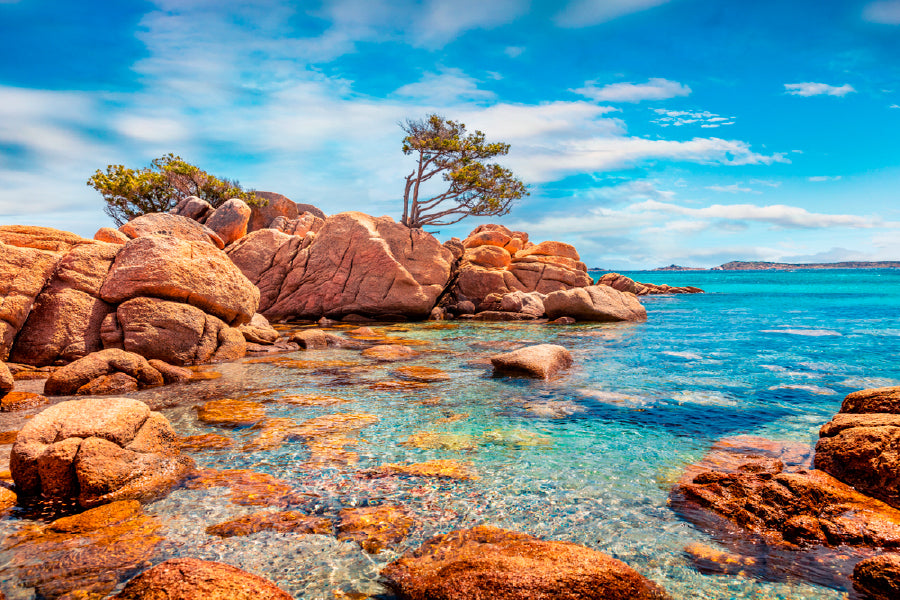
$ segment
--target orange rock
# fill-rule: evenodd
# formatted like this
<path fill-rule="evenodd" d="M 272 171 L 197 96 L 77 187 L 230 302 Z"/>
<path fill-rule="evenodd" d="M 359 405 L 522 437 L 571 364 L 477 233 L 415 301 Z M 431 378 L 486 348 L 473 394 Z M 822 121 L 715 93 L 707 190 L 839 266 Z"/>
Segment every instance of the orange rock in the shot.
<path fill-rule="evenodd" d="M 209 401 L 197 407 L 198 419 L 202 422 L 223 427 L 245 427 L 254 425 L 262 420 L 265 416 L 264 408 L 260 403 L 246 400 L 221 399 Z"/>
<path fill-rule="evenodd" d="M 580 261 L 580 257 L 576 249 L 571 245 L 563 242 L 551 241 L 544 241 L 526 250 L 523 250 L 517 253 L 517 258 L 534 255 L 553 256 L 567 258 L 576 261 Z"/>
<path fill-rule="evenodd" d="M 393 381 L 383 381 L 370 384 L 368 387 L 375 391 L 383 391 L 400 392 L 418 390 L 428 387 L 428 383 L 417 381 L 407 381 L 409 380 Z"/>
<path fill-rule="evenodd" d="M 11 570 L 20 585 L 34 588 L 40 598 L 103 598 L 121 581 L 127 579 L 150 560 L 163 539 L 160 535 L 161 525 L 155 518 L 145 515 L 136 501 L 122 501 L 98 507 L 77 515 L 56 520 L 46 526 L 34 525 L 24 528 L 4 540 L 3 549 L 12 555 Z"/>
<path fill-rule="evenodd" d="M 420 366 L 403 366 L 392 371 L 393 374 L 402 379 L 427 383 L 446 381 L 450 379 L 450 376 L 442 370 L 430 367 Z"/>
<path fill-rule="evenodd" d="M 205 381 L 217 379 L 222 377 L 222 373 L 215 371 L 192 371 L 190 377 L 189 381 Z"/>
<path fill-rule="evenodd" d="M 0 433 L 0 445 L 6 445 L 14 443 L 18 433 L 18 431 L 4 431 Z M 9 478 L 11 479 L 11 474 Z"/>
<path fill-rule="evenodd" d="M 85 395 L 96 396 L 103 395 L 122 394 L 137 391 L 139 387 L 138 381 L 134 378 L 122 372 L 115 373 L 101 376 L 83 385 L 76 390 L 76 395 Z"/>
<path fill-rule="evenodd" d="M 388 546 L 404 541 L 415 523 L 410 512 L 400 506 L 388 505 L 343 509 L 339 514 L 339 522 L 337 528 L 337 536 L 339 540 L 350 540 L 358 542 L 366 552 L 376 554 Z"/>
<path fill-rule="evenodd" d="M 418 354 L 408 346 L 400 345 L 377 345 L 363 351 L 362 355 L 368 358 L 372 358 L 379 361 L 390 362 L 415 358 Z"/>
<path fill-rule="evenodd" d="M 291 600 L 291 596 L 269 581 L 258 576 L 226 564 L 190 558 L 169 559 L 145 571 L 130 581 L 120 593 L 113 598 L 117 600 L 151 600 L 164 598 L 168 600 Z"/>
<path fill-rule="evenodd" d="M 217 434 L 202 434 L 200 435 L 181 437 L 178 442 L 182 449 L 199 451 L 208 449 L 215 450 L 227 449 L 234 446 L 234 441 L 230 438 Z"/>
<path fill-rule="evenodd" d="M 114 244 L 123 245 L 129 241 L 129 237 L 116 229 L 108 227 L 100 227 L 93 237 L 94 240 Z"/>
<path fill-rule="evenodd" d="M 338 413 L 314 418 L 305 421 L 298 426 L 299 435 L 311 438 L 322 436 L 342 435 L 361 430 L 379 421 L 379 417 L 369 414 Z"/>
<path fill-rule="evenodd" d="M 491 356 L 491 362 L 496 372 L 502 374 L 548 379 L 554 377 L 573 364 L 573 360 L 568 350 L 561 346 L 549 344 L 541 344 L 533 346 L 529 346 L 507 353 Z"/>
<path fill-rule="evenodd" d="M 0 516 L 17 504 L 17 495 L 11 490 L 4 486 L 0 486 Z"/>
<path fill-rule="evenodd" d="M 252 427 L 250 431 L 256 432 L 256 436 L 243 446 L 242 450 L 246 452 L 271 450 L 280 446 L 286 441 L 294 437 L 301 437 L 298 425 L 293 419 L 285 418 L 273 418 L 263 420 Z"/>
<path fill-rule="evenodd" d="M 470 234 L 462 243 L 466 249 L 482 247 L 487 245 L 502 248 L 511 242 L 511 236 L 499 230 L 488 230 Z"/>
<path fill-rule="evenodd" d="M 273 506 L 287 506 L 291 501 L 294 491 L 292 486 L 286 481 L 267 474 L 244 469 L 230 470 L 200 469 L 184 485 L 189 489 L 207 489 L 213 487 L 226 487 L 230 489 L 230 499 L 232 503 L 240 505 Z"/>
<path fill-rule="evenodd" d="M 511 264 L 512 258 L 509 252 L 501 247 L 493 246 L 480 246 L 473 249 L 467 250 L 463 258 L 472 264 L 481 267 L 495 269 L 506 268 Z"/>
<path fill-rule="evenodd" d="M 477 478 L 472 472 L 471 467 L 462 464 L 457 461 L 448 459 L 440 459 L 410 464 L 389 463 L 383 464 L 375 468 L 360 472 L 360 475 L 367 477 L 383 477 L 399 475 L 417 477 L 468 480 Z"/>
<path fill-rule="evenodd" d="M 318 394 L 289 394 L 276 399 L 277 402 L 304 406 L 330 406 L 349 402 L 349 400 L 335 396 Z"/>
<path fill-rule="evenodd" d="M 26 321 L 38 295 L 52 275 L 61 257 L 58 253 L 26 247 L 18 247 L 0 241 L 0 297 L 4 299 L 0 305 L 0 361 L 7 360 L 15 337 Z M 0 225 L 0 240 L 2 240 L 5 227 Z"/>
<path fill-rule="evenodd" d="M 231 244 L 246 235 L 248 224 L 251 214 L 251 209 L 244 201 L 237 198 L 231 198 L 221 205 L 206 219 L 204 225 L 216 233 L 221 239 L 225 245 Z"/>
<path fill-rule="evenodd" d="M 483 526 L 436 536 L 428 540 L 417 550 L 407 553 L 384 568 L 381 573 L 390 588 L 403 598 L 422 598 L 446 600 L 463 600 L 475 598 L 489 598 L 493 600 L 526 600 L 532 598 L 552 599 L 575 598 L 587 600 L 663 600 L 669 598 L 662 589 L 623 563 L 593 549 L 566 542 L 540 540 L 529 535 Z"/>
<path fill-rule="evenodd" d="M 333 534 L 333 526 L 331 521 L 326 518 L 312 516 L 296 511 L 272 512 L 265 511 L 243 516 L 232 520 L 207 527 L 205 533 L 225 538 L 229 537 L 249 535 L 261 531 L 273 531 L 285 533 L 314 534 L 329 535 Z"/>
<path fill-rule="evenodd" d="M 5 412 L 11 412 L 29 409 L 49 403 L 49 399 L 41 395 L 29 392 L 10 392 L 0 399 L 0 411 Z"/>
<path fill-rule="evenodd" d="M 120 227 L 119 231 L 131 239 L 140 238 L 146 236 L 168 236 L 184 241 L 199 242 L 211 245 L 220 250 L 224 248 L 224 242 L 213 230 L 194 220 L 178 215 L 166 213 L 149 213 L 135 218 Z"/>
<path fill-rule="evenodd" d="M 151 366 L 143 356 L 117 349 L 106 349 L 81 358 L 53 372 L 45 384 L 44 393 L 48 395 L 73 395 L 84 385 L 102 376 L 118 372 L 124 373 L 136 379 L 142 387 L 158 386 L 164 383 L 162 375 Z"/>

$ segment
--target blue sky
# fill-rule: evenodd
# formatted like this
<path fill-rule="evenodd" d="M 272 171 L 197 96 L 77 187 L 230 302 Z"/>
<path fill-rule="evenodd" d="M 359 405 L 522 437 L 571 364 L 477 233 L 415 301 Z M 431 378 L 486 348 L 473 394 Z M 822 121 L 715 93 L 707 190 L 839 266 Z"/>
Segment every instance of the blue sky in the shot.
<path fill-rule="evenodd" d="M 215 174 L 239 179 L 246 187 L 279 192 L 329 211 L 357 210 L 399 218 L 404 177 L 412 163 L 402 154 L 400 121 L 436 112 L 513 146 L 502 162 L 531 185 L 532 194 L 498 222 L 530 232 L 533 239 L 557 239 L 575 243 L 588 265 L 614 269 L 651 268 L 671 263 L 709 267 L 734 259 L 791 261 L 900 260 L 900 0 L 835 1 L 823 0 L 530 0 L 349 0 L 316 2 L 201 0 L 72 3 L 55 0 L 0 0 L 0 222 L 55 226 L 88 236 L 108 223 L 99 195 L 84 184 L 93 171 L 113 162 L 138 167 L 172 151 Z M 481 221 L 472 219 L 439 231 L 440 238 L 465 234 Z"/>

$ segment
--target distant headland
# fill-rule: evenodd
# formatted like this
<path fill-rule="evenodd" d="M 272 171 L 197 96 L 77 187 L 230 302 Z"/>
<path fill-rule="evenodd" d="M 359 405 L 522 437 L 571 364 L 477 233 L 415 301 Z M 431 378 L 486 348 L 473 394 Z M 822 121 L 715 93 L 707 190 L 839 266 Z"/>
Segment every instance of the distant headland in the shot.
<path fill-rule="evenodd" d="M 674 264 L 653 269 L 650 271 L 691 271 L 748 270 L 775 270 L 834 269 L 900 269 L 900 261 L 851 261 L 828 263 L 784 263 L 757 261 L 732 261 L 715 267 L 707 268 L 683 266 Z M 588 269 L 588 272 L 609 272 L 613 270 L 594 267 Z"/>

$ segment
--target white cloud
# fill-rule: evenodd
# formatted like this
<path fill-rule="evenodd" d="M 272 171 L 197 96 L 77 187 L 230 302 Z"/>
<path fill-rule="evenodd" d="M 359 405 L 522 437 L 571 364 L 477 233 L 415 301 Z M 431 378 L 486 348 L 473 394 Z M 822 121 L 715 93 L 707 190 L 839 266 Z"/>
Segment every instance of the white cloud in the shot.
<path fill-rule="evenodd" d="M 868 21 L 881 24 L 894 25 L 900 25 L 900 0 L 882 0 L 870 3 L 863 9 L 863 18 Z"/>
<path fill-rule="evenodd" d="M 782 228 L 797 229 L 834 227 L 869 228 L 885 225 L 883 221 L 876 217 L 863 217 L 855 215 L 833 215 L 817 213 L 811 213 L 804 208 L 784 205 L 775 205 L 761 206 L 749 204 L 725 205 L 718 204 L 703 208 L 690 208 L 674 204 L 649 200 L 632 206 L 632 210 L 643 210 L 664 212 L 682 216 L 705 219 L 722 219 L 736 221 L 748 221 L 766 223 Z"/>
<path fill-rule="evenodd" d="M 595 86 L 595 82 L 586 82 L 585 86 L 571 91 L 596 101 L 605 102 L 621 102 L 634 103 L 646 100 L 660 100 L 689 95 L 691 91 L 690 87 L 680 83 L 661 78 L 651 78 L 645 83 L 633 83 L 629 82 L 609 84 L 599 88 Z"/>
<path fill-rule="evenodd" d="M 754 193 L 755 191 L 751 188 L 746 187 L 742 187 L 736 183 L 737 184 L 723 185 L 717 185 L 707 186 L 706 190 L 707 189 L 718 192 L 735 194 L 738 193 Z"/>
<path fill-rule="evenodd" d="M 511 58 L 516 58 L 520 56 L 525 52 L 526 48 L 522 46 L 509 46 L 504 49 L 504 53 Z"/>
<path fill-rule="evenodd" d="M 835 181 L 840 180 L 843 176 L 811 176 L 807 178 L 811 182 L 820 182 Z"/>
<path fill-rule="evenodd" d="M 567 6 L 555 16 L 555 21 L 560 27 L 577 28 L 591 26 L 610 21 L 625 15 L 646 10 L 666 3 L 671 0 L 571 0 Z"/>
<path fill-rule="evenodd" d="M 900 109 L 900 105 L 896 104 L 891 104 L 889 108 L 894 109 Z"/>
<path fill-rule="evenodd" d="M 678 127 L 686 125 L 698 124 L 702 128 L 716 128 L 735 124 L 734 117 L 723 117 L 717 114 L 706 111 L 692 111 L 676 110 L 656 108 L 654 112 L 660 116 L 652 122 L 663 127 L 674 126 Z"/>
<path fill-rule="evenodd" d="M 458 69 L 448 69 L 439 74 L 427 73 L 417 82 L 404 85 L 393 92 L 394 96 L 410 99 L 429 105 L 440 106 L 446 106 L 469 100 L 486 100 L 496 96 L 492 92 L 479 89 L 477 80 L 467 75 Z"/>
<path fill-rule="evenodd" d="M 832 86 L 824 83 L 804 82 L 805 83 L 784 84 L 785 89 L 788 94 L 806 97 L 824 95 L 841 97 L 857 91 L 851 85 L 847 84 L 840 86 Z"/>
<path fill-rule="evenodd" d="M 528 11 L 529 4 L 528 0 L 455 0 L 451 3 L 444 0 L 429 0 L 422 15 L 415 28 L 411 29 L 421 44 L 431 46 L 445 44 L 463 32 L 475 29 L 488 29 L 508 23 Z"/>

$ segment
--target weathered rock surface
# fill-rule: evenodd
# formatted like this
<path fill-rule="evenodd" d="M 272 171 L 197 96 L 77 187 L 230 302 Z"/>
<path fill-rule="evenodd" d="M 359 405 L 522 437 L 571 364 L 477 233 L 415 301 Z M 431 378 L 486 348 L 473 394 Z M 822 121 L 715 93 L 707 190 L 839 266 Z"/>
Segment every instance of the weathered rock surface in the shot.
<path fill-rule="evenodd" d="M 395 344 L 379 344 L 363 351 L 362 355 L 379 361 L 388 362 L 411 359 L 416 357 L 419 354 L 411 348 L 407 346 Z"/>
<path fill-rule="evenodd" d="M 340 511 L 337 529 L 337 536 L 339 540 L 350 540 L 358 542 L 365 551 L 374 554 L 378 553 L 391 545 L 403 541 L 409 534 L 415 522 L 411 514 L 401 506 L 385 505 L 375 506 L 347 508 Z"/>
<path fill-rule="evenodd" d="M 328 347 L 328 339 L 324 331 L 316 329 L 307 329 L 295 333 L 290 336 L 290 341 L 296 343 L 302 348 L 307 350 L 324 349 Z"/>
<path fill-rule="evenodd" d="M 26 321 L 38 295 L 52 275 L 61 257 L 57 253 L 38 249 L 11 245 L 0 240 L 0 360 L 7 360 L 15 337 Z"/>
<path fill-rule="evenodd" d="M 696 507 L 710 511 L 765 539 L 770 545 L 792 547 L 809 544 L 887 547 L 900 547 L 900 512 L 886 504 L 863 494 L 822 471 L 808 469 L 809 450 L 744 436 L 720 441 L 698 465 L 692 466 L 671 493 L 672 505 L 689 519 L 703 521 L 702 513 L 696 512 Z"/>
<path fill-rule="evenodd" d="M 191 305 L 146 297 L 140 297 L 122 303 L 116 311 L 115 318 L 122 335 L 121 347 L 127 351 L 135 353 L 150 359 L 158 359 L 176 365 L 185 365 L 238 359 L 246 354 L 245 336 L 239 329 L 229 326 L 221 320 Z M 104 341 L 104 345 L 113 345 L 109 334 Z"/>
<path fill-rule="evenodd" d="M 45 250 L 53 252 L 64 253 L 76 246 L 92 242 L 73 233 L 47 227 L 20 225 L 0 225 L 0 242 L 12 246 Z"/>
<path fill-rule="evenodd" d="M 15 383 L 13 376 L 6 364 L 0 361 L 0 398 L 13 390 Z"/>
<path fill-rule="evenodd" d="M 900 598 L 900 554 L 889 553 L 864 560 L 858 563 L 854 568 L 852 578 L 854 588 L 874 600 L 895 600 Z"/>
<path fill-rule="evenodd" d="M 69 401 L 52 406 L 31 419 L 19 433 L 10 458 L 10 467 L 17 489 L 21 495 L 60 499 L 77 499 L 81 506 L 88 507 L 126 499 L 148 501 L 164 495 L 193 469 L 193 461 L 180 455 L 176 436 L 168 422 L 160 413 L 151 412 L 145 403 L 126 398 L 106 398 Z"/>
<path fill-rule="evenodd" d="M 562 346 L 549 344 L 540 344 L 493 356 L 490 359 L 496 373 L 508 375 L 532 377 L 546 379 L 552 378 L 573 364 L 573 360 L 569 351 Z"/>
<path fill-rule="evenodd" d="M 61 259 L 50 281 L 39 295 L 29 316 L 18 335 L 11 357 L 14 362 L 43 366 L 59 362 L 69 362 L 102 349 L 100 330 L 103 319 L 113 310 L 112 306 L 100 298 L 100 289 L 117 253 L 122 249 L 121 245 L 97 242 L 76 246 Z"/>
<path fill-rule="evenodd" d="M 3 550 L 13 556 L 2 579 L 33 589 L 39 598 L 101 598 L 113 590 L 120 580 L 126 579 L 143 567 L 154 555 L 161 541 L 161 525 L 156 519 L 143 513 L 140 504 L 135 501 L 118 501 L 72 516 L 60 518 L 46 525 L 30 524 L 3 540 Z"/>
<path fill-rule="evenodd" d="M 522 313 L 538 317 L 542 316 L 545 311 L 543 301 L 546 296 L 537 292 L 525 293 L 520 291 L 516 291 L 504 295 L 501 299 L 500 310 L 509 312 Z"/>
<path fill-rule="evenodd" d="M 104 375 L 97 378 L 78 388 L 75 395 L 86 395 L 93 396 L 106 395 L 125 394 L 139 390 L 139 382 L 134 378 L 122 372 L 117 372 L 109 375 Z"/>
<path fill-rule="evenodd" d="M 73 395 L 84 385 L 100 377 L 114 373 L 121 372 L 136 379 L 142 387 L 148 387 L 162 385 L 164 381 L 162 376 L 157 370 L 150 366 L 146 359 L 139 355 L 116 349 L 106 349 L 89 355 L 75 361 L 53 372 L 45 384 L 44 393 L 48 395 Z"/>
<path fill-rule="evenodd" d="M 623 563 L 595 550 L 567 542 L 540 540 L 528 535 L 490 527 L 477 527 L 472 529 L 455 531 L 432 538 L 415 551 L 407 553 L 384 568 L 381 574 L 402 600 L 468 600 L 476 598 L 490 598 L 494 600 L 662 600 L 668 597 L 663 590 Z"/>
<path fill-rule="evenodd" d="M 900 386 L 867 389 L 855 392 L 847 395 L 841 406 L 840 413 L 883 413 L 900 414 Z"/>
<path fill-rule="evenodd" d="M 254 425 L 262 421 L 265 416 L 264 408 L 260 403 L 249 400 L 229 399 L 225 398 L 210 401 L 197 407 L 198 419 L 205 423 L 225 427 L 246 427 Z"/>
<path fill-rule="evenodd" d="M 213 213 L 215 209 L 210 203 L 195 196 L 190 196 L 180 201 L 169 213 L 189 218 L 200 223 L 205 223 L 208 217 Z"/>
<path fill-rule="evenodd" d="M 266 200 L 268 202 L 263 206 L 255 205 L 251 207 L 252 212 L 248 225 L 248 233 L 267 228 L 278 217 L 283 217 L 288 220 L 295 219 L 299 216 L 299 211 L 296 203 L 295 203 L 284 195 L 272 192 L 263 192 L 257 191 L 253 193 L 259 198 Z"/>
<path fill-rule="evenodd" d="M 119 230 L 108 227 L 101 227 L 94 235 L 93 239 L 97 241 L 121 245 L 124 245 L 130 238 Z"/>
<path fill-rule="evenodd" d="M 232 520 L 207 527 L 205 533 L 222 537 L 230 537 L 248 535 L 261 531 L 275 531 L 285 533 L 332 535 L 334 527 L 330 519 L 308 515 L 297 511 L 289 511 L 275 512 L 265 511 L 243 516 Z"/>
<path fill-rule="evenodd" d="M 179 215 L 167 213 L 150 213 L 135 218 L 120 227 L 119 231 L 131 239 L 141 238 L 147 236 L 170 236 L 184 241 L 210 244 L 221 250 L 224 246 L 224 242 L 213 230 L 194 220 Z"/>
<path fill-rule="evenodd" d="M 317 234 L 303 237 L 286 235 L 274 230 L 254 232 L 228 248 L 228 254 L 237 266 L 261 291 L 260 312 L 272 319 L 293 317 L 317 320 L 322 317 L 339 318 L 352 314 L 367 316 L 401 315 L 413 318 L 426 318 L 449 280 L 452 255 L 434 237 L 420 230 L 410 230 L 387 217 L 375 218 L 355 211 L 330 216 Z"/>
<path fill-rule="evenodd" d="M 0 394 L 0 411 L 5 412 L 11 412 L 31 409 L 48 403 L 49 399 L 44 396 L 30 392 L 15 392 L 10 392 L 5 395 Z"/>
<path fill-rule="evenodd" d="M 693 293 L 703 293 L 702 289 L 690 286 L 675 287 L 663 284 L 657 284 L 636 282 L 629 278 L 618 273 L 607 273 L 597 281 L 597 285 L 605 285 L 621 291 L 630 293 L 641 296 L 646 295 L 678 294 Z"/>
<path fill-rule="evenodd" d="M 845 398 L 840 412 L 820 429 L 820 438 L 816 446 L 815 466 L 862 492 L 900 509 L 900 387 L 867 390 L 851 393 Z"/>
<path fill-rule="evenodd" d="M 292 600 L 291 596 L 267 580 L 227 564 L 190 558 L 169 559 L 140 574 L 127 583 L 124 589 L 113 598 L 120 600 Z"/>
<path fill-rule="evenodd" d="M 101 297 L 108 302 L 118 303 L 142 296 L 148 296 L 190 304 L 235 326 L 249 322 L 258 307 L 259 291 L 234 265 L 224 253 L 205 243 L 166 236 L 148 236 L 132 240 L 119 252 L 109 273 L 101 288 Z"/>
<path fill-rule="evenodd" d="M 216 209 L 205 221 L 205 225 L 219 236 L 225 245 L 229 245 L 246 235 L 248 225 L 251 215 L 251 208 L 241 199 L 235 198 L 228 200 Z"/>
<path fill-rule="evenodd" d="M 550 293 L 544 300 L 544 306 L 547 316 L 551 319 L 567 316 L 572 317 L 579 321 L 599 321 L 603 322 L 618 321 L 642 321 L 647 319 L 646 310 L 632 294 L 624 293 L 607 286 L 596 285 Z"/>
<path fill-rule="evenodd" d="M 280 337 L 279 332 L 272 327 L 269 322 L 263 315 L 255 313 L 249 322 L 238 327 L 247 342 L 266 345 L 274 344 Z"/>
<path fill-rule="evenodd" d="M 162 375 L 166 384 L 179 383 L 189 381 L 192 377 L 192 372 L 188 369 L 173 365 L 161 360 L 155 359 L 151 359 L 147 362 Z"/>
<path fill-rule="evenodd" d="M 459 268 L 459 275 L 452 294 L 458 302 L 471 301 L 485 310 L 497 310 L 482 305 L 488 295 L 495 294 L 504 295 L 514 291 L 546 293 L 591 285 L 592 281 L 573 246 L 559 242 L 545 242 L 535 245 L 528 242 L 528 235 L 522 232 L 514 232 L 503 226 L 490 224 L 477 227 L 461 244 L 465 249 Z"/>

